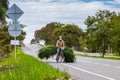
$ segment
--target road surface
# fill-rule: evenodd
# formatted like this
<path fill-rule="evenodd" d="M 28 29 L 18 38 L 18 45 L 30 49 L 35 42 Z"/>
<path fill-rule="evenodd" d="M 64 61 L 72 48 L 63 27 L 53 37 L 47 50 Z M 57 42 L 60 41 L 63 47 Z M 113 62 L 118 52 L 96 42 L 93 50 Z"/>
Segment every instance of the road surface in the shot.
<path fill-rule="evenodd" d="M 73 79 L 74 80 L 120 80 L 120 61 L 116 61 L 103 59 L 99 59 L 84 57 L 76 57 L 76 62 L 74 63 L 56 63 L 55 58 L 56 57 L 53 57 L 48 60 L 47 61 L 43 60 L 42 61 L 46 62 L 56 68 L 60 68 L 59 69 L 64 71 L 64 70 L 68 72 L 71 76 Z M 25 45 L 27 46 L 23 48 L 23 49 L 25 53 L 33 56 L 37 58 L 37 52 L 40 48 L 39 46 L 35 45 Z"/>

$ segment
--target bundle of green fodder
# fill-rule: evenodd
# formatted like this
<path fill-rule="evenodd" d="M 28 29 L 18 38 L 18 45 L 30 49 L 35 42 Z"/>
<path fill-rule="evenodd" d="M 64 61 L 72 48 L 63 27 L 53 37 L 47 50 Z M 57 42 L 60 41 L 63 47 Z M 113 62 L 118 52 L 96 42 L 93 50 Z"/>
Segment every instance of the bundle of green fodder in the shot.
<path fill-rule="evenodd" d="M 46 58 L 47 59 L 51 57 L 52 56 L 56 55 L 57 51 L 57 47 L 53 45 L 49 45 L 49 46 L 44 47 L 40 49 L 38 53 L 38 57 L 41 59 Z M 72 49 L 68 47 L 65 47 L 64 51 L 63 52 L 64 62 L 75 62 L 75 58 L 76 59 Z"/>

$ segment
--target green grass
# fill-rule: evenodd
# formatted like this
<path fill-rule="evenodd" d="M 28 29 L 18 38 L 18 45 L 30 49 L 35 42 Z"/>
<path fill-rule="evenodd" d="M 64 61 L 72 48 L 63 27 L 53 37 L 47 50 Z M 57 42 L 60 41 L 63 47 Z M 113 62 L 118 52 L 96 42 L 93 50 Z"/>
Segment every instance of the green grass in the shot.
<path fill-rule="evenodd" d="M 107 55 L 104 56 L 104 58 L 101 56 L 91 56 L 87 54 L 75 54 L 76 56 L 80 56 L 93 58 L 100 58 L 107 59 L 116 60 L 120 60 L 120 56 Z"/>
<path fill-rule="evenodd" d="M 1 60 L 0 65 L 4 65 L 13 64 L 15 68 L 6 70 L 0 72 L 0 80 L 54 80 L 62 78 L 65 80 L 68 80 L 69 76 L 66 72 L 62 72 L 57 69 L 54 69 L 53 67 L 46 63 L 41 62 L 31 56 L 30 56 L 23 54 L 22 50 L 19 50 L 19 53 L 17 53 L 17 57 L 15 60 L 13 53 L 9 58 L 5 58 Z"/>

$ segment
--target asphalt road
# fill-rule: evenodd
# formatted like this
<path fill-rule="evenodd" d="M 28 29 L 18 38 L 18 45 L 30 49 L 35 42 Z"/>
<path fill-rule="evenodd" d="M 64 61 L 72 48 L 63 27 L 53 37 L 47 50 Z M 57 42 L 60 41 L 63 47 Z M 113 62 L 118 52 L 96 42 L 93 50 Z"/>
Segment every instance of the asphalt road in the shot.
<path fill-rule="evenodd" d="M 74 63 L 56 63 L 55 58 L 56 57 L 53 57 L 51 58 L 46 61 L 47 60 L 43 60 L 41 61 L 46 62 L 56 68 L 59 68 L 61 70 L 66 71 L 70 74 L 72 79 L 75 80 L 120 80 L 120 61 L 117 61 L 102 59 L 89 58 L 85 57 L 76 57 L 76 62 Z M 23 48 L 23 49 L 25 53 L 33 56 L 37 58 L 37 52 L 40 48 L 39 46 L 35 45 L 25 45 L 27 46 Z"/>

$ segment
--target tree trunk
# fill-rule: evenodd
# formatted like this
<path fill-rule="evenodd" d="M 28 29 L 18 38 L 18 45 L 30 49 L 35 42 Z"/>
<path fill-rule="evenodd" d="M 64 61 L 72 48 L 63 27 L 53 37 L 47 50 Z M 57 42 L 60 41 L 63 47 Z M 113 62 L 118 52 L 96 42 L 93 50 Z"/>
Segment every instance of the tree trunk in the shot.
<path fill-rule="evenodd" d="M 120 53 L 119 51 L 119 55 L 120 57 Z"/>
<path fill-rule="evenodd" d="M 103 52 L 102 56 L 104 59 L 105 51 L 104 39 L 102 41 L 102 54 Z"/>
<path fill-rule="evenodd" d="M 103 46 L 103 52 L 102 56 L 104 59 L 105 52 L 105 48 Z"/>

